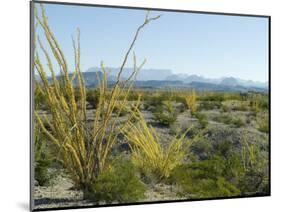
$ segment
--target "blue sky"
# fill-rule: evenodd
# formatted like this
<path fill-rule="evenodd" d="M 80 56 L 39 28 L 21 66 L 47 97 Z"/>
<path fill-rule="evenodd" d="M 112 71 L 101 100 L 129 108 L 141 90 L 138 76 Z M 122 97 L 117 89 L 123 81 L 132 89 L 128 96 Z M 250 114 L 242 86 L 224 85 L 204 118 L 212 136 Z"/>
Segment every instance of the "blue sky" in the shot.
<path fill-rule="evenodd" d="M 268 20 L 265 18 L 200 14 L 152 11 L 151 16 L 162 14 L 161 18 L 151 23 L 143 30 L 138 39 L 134 49 L 139 63 L 146 58 L 147 62 L 143 68 L 171 69 L 175 73 L 196 74 L 211 78 L 230 76 L 259 81 L 268 81 Z M 119 67 L 126 51 L 133 37 L 135 31 L 138 26 L 143 23 L 146 11 L 142 10 L 120 9 L 49 4 L 45 4 L 46 13 L 49 19 L 49 23 L 69 62 L 69 65 L 73 67 L 73 52 L 71 36 L 75 34 L 77 26 L 81 32 L 81 61 L 82 71 L 94 66 L 99 66 L 102 59 L 107 67 Z M 43 38 L 42 31 L 38 30 L 38 35 Z M 132 56 L 127 66 L 132 66 Z"/>

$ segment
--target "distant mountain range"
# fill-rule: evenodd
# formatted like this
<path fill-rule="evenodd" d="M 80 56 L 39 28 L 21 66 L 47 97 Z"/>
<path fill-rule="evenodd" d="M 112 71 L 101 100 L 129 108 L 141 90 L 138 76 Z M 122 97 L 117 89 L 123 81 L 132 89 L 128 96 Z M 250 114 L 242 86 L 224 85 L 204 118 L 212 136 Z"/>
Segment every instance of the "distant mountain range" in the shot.
<path fill-rule="evenodd" d="M 207 78 L 200 76 L 196 75 L 180 74 L 173 74 L 172 70 L 166 69 L 142 69 L 138 74 L 136 79 L 135 86 L 141 88 L 184 88 L 201 90 L 222 91 L 236 91 L 245 92 L 250 91 L 267 92 L 268 88 L 268 82 L 260 82 L 249 80 L 245 80 L 237 78 L 232 77 L 212 78 Z M 86 86 L 91 87 L 95 87 L 98 82 L 97 76 L 102 79 L 103 75 L 99 68 L 93 67 L 82 73 L 85 80 Z M 108 80 L 109 84 L 113 84 L 119 71 L 119 68 L 108 68 Z M 132 74 L 133 68 L 124 68 L 121 78 L 126 79 Z M 77 80 L 78 79 L 74 80 L 74 84 L 77 84 Z M 36 80 L 39 76 L 35 76 Z"/>

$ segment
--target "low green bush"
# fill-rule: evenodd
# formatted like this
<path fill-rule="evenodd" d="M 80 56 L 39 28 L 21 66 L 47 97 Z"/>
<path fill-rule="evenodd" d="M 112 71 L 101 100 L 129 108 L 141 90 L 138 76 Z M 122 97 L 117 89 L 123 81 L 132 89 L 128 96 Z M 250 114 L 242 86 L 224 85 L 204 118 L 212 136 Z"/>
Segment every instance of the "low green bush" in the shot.
<path fill-rule="evenodd" d="M 171 101 L 166 101 L 168 102 L 164 102 L 161 104 L 156 106 L 155 111 L 154 109 L 153 115 L 154 120 L 161 124 L 165 126 L 170 126 L 176 121 L 177 117 L 177 115 L 174 106 L 173 106 Z"/>
<path fill-rule="evenodd" d="M 241 127 L 245 126 L 245 121 L 240 118 L 235 118 L 232 120 L 232 124 L 236 127 L 238 128 Z"/>
<path fill-rule="evenodd" d="M 194 115 L 198 120 L 200 124 L 202 127 L 203 128 L 207 127 L 208 123 L 208 119 L 206 115 L 202 113 L 196 112 Z"/>
<path fill-rule="evenodd" d="M 240 104 L 240 105 L 234 107 L 233 110 L 236 111 L 248 111 L 248 107 L 244 104 Z"/>
<path fill-rule="evenodd" d="M 89 89 L 88 91 L 87 89 L 86 95 L 86 99 L 89 104 L 94 108 L 92 109 L 96 109 L 99 103 L 99 98 L 100 92 L 96 89 Z"/>
<path fill-rule="evenodd" d="M 225 100 L 224 94 L 223 93 L 219 93 L 219 92 L 217 93 L 206 93 L 205 95 L 199 96 L 199 99 L 197 100 L 206 101 L 210 101 L 221 102 Z"/>
<path fill-rule="evenodd" d="M 223 157 L 215 156 L 210 159 L 183 165 L 177 167 L 174 171 L 172 175 L 169 180 L 174 183 L 179 187 L 178 195 L 191 198 L 208 198 L 225 197 L 238 196 L 241 191 L 224 176 L 226 171 L 226 161 Z"/>
<path fill-rule="evenodd" d="M 231 116 L 224 114 L 225 115 L 221 115 L 214 117 L 213 121 L 214 119 L 214 121 L 226 124 L 231 124 L 232 120 Z"/>
<path fill-rule="evenodd" d="M 52 158 L 46 146 L 46 142 L 45 137 L 39 128 L 35 127 L 35 133 L 34 137 L 35 145 L 34 143 L 35 158 L 34 156 L 35 164 L 35 170 L 34 174 L 35 180 L 39 183 L 37 184 L 41 186 L 45 186 L 49 185 L 51 180 L 53 176 L 48 172 L 48 170 L 52 162 Z"/>
<path fill-rule="evenodd" d="M 206 159 L 209 157 L 212 152 L 212 145 L 210 141 L 206 139 L 199 139 L 199 140 L 191 144 L 190 149 L 192 154 L 197 157 L 197 158 L 201 160 Z"/>
<path fill-rule="evenodd" d="M 222 107 L 222 103 L 219 101 L 201 101 L 199 106 L 199 110 L 207 110 L 220 109 Z"/>
<path fill-rule="evenodd" d="M 222 105 L 221 110 L 223 112 L 230 112 L 230 110 L 228 106 L 224 105 Z"/>
<path fill-rule="evenodd" d="M 85 198 L 95 202 L 99 204 L 104 202 L 109 203 L 117 202 L 118 203 L 124 203 L 135 202 L 145 197 L 146 186 L 140 180 L 138 176 L 136 175 L 136 171 L 132 163 L 127 161 L 119 161 L 119 163 L 115 165 L 106 171 L 101 174 L 92 184 L 89 191 L 85 192 Z"/>

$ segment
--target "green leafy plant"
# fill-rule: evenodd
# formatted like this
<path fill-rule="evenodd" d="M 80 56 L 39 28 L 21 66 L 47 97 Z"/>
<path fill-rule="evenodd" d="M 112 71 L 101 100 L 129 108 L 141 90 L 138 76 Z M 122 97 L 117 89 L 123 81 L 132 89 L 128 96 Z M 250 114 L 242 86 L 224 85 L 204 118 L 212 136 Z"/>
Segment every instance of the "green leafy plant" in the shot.
<path fill-rule="evenodd" d="M 219 101 L 201 101 L 199 105 L 199 110 L 207 110 L 220 109 L 222 107 L 222 103 Z"/>
<path fill-rule="evenodd" d="M 122 203 L 135 202 L 145 197 L 146 186 L 140 180 L 136 173 L 135 167 L 128 161 L 124 161 L 118 160 L 118 163 L 115 162 L 113 166 L 104 172 L 92 183 L 90 188 L 88 192 L 86 193 L 85 198 L 91 200 L 95 202 L 102 203 L 102 202 L 109 203 L 115 202 Z"/>
<path fill-rule="evenodd" d="M 92 109 L 97 109 L 97 108 L 99 104 L 100 93 L 98 89 L 88 89 L 86 92 L 86 101 L 94 108 Z"/>
<path fill-rule="evenodd" d="M 177 119 L 177 115 L 174 107 L 171 101 L 165 101 L 160 105 L 156 106 L 156 108 L 153 114 L 155 120 L 160 123 L 167 126 L 171 126 L 176 120 Z"/>
<path fill-rule="evenodd" d="M 53 177 L 48 171 L 53 160 L 46 146 L 46 140 L 43 135 L 41 130 L 37 127 L 35 127 L 34 140 L 34 146 L 35 158 L 34 156 L 35 164 L 35 171 L 34 173 L 35 179 L 38 183 L 38 185 L 42 186 L 46 186 L 50 184 L 50 181 Z"/>
<path fill-rule="evenodd" d="M 178 195 L 192 198 L 205 198 L 226 197 L 237 196 L 240 194 L 240 190 L 233 184 L 224 177 L 226 166 L 225 161 L 222 157 L 214 156 L 207 160 L 192 163 L 179 166 L 176 168 L 170 178 L 170 182 L 174 183 L 180 188 Z"/>
<path fill-rule="evenodd" d="M 235 118 L 232 120 L 232 124 L 236 127 L 238 128 L 241 127 L 245 126 L 245 124 L 246 124 L 244 120 L 240 118 Z"/>

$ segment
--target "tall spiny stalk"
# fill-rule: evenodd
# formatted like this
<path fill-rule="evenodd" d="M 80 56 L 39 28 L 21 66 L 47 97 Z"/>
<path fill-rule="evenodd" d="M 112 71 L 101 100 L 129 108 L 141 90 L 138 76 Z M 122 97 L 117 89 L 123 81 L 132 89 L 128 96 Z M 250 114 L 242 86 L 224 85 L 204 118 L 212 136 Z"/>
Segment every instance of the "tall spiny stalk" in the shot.
<path fill-rule="evenodd" d="M 66 58 L 49 25 L 48 20 L 43 6 L 41 3 L 41 15 L 36 7 L 35 14 L 37 22 L 43 30 L 50 52 L 44 46 L 39 37 L 35 39 L 35 47 L 38 48 L 35 52 L 34 65 L 36 70 L 39 74 L 41 81 L 39 88 L 44 97 L 51 116 L 41 115 L 35 110 L 36 122 L 50 141 L 54 148 L 57 154 L 57 158 L 63 165 L 70 175 L 77 187 L 87 190 L 90 185 L 107 167 L 107 160 L 110 152 L 117 139 L 117 135 L 127 126 L 134 114 L 130 115 L 126 121 L 122 123 L 118 123 L 117 119 L 113 119 L 112 113 L 118 100 L 122 102 L 117 113 L 119 114 L 127 103 L 127 98 L 132 88 L 136 75 L 145 63 L 145 61 L 139 66 L 136 65 L 136 58 L 134 54 L 134 69 L 131 75 L 126 81 L 121 81 L 121 76 L 123 69 L 127 62 L 128 58 L 142 28 L 150 22 L 159 18 L 160 16 L 149 18 L 147 13 L 143 24 L 138 27 L 134 37 L 126 53 L 113 88 L 109 88 L 107 82 L 107 71 L 103 63 L 101 63 L 101 69 L 103 73 L 103 77 L 101 80 L 97 74 L 99 83 L 98 88 L 100 93 L 98 106 L 95 112 L 93 125 L 90 126 L 86 124 L 87 117 L 86 106 L 86 86 L 81 72 L 80 59 L 80 31 L 77 32 L 77 40 L 73 39 L 73 45 L 75 62 L 74 73 L 72 77 L 69 76 L 70 70 Z M 55 68 L 53 64 L 52 59 L 56 61 L 62 74 L 60 79 L 57 78 Z M 75 98 L 75 89 L 73 81 L 77 79 L 77 88 L 81 97 L 79 101 Z M 47 68 L 42 64 L 42 60 L 39 56 L 39 51 L 41 51 L 47 61 Z M 48 78 L 46 72 L 48 69 L 51 73 L 51 82 Z M 123 95 L 122 100 L 117 98 Z"/>

